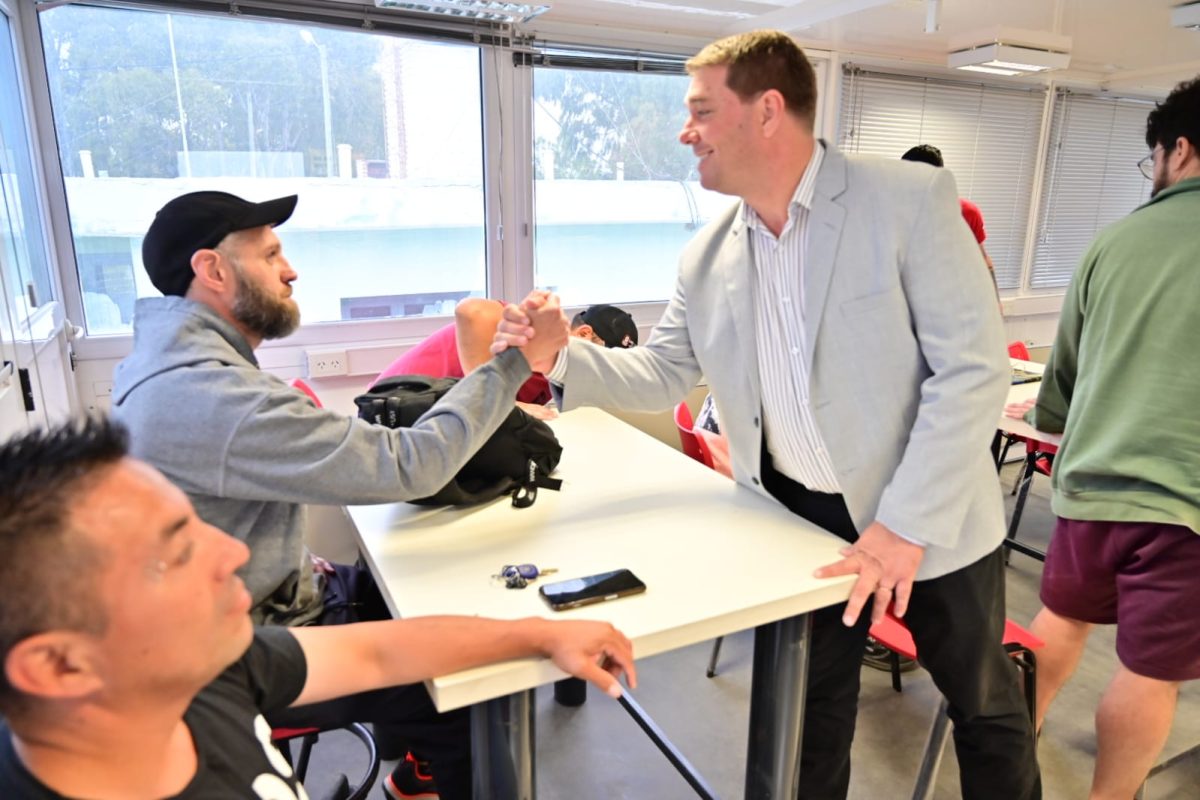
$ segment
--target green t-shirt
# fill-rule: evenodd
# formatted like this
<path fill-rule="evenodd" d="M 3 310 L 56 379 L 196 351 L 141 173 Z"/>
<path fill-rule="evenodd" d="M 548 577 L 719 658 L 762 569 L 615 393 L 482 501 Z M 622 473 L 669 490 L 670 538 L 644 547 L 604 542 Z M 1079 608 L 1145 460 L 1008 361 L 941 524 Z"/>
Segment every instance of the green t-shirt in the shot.
<path fill-rule="evenodd" d="M 1038 429 L 1064 435 L 1053 469 L 1053 510 L 1058 516 L 1072 519 L 1182 524 L 1200 533 L 1200 177 L 1177 183 L 1098 235 L 1075 274 L 1064 301 L 1057 334 L 1031 421 Z"/>

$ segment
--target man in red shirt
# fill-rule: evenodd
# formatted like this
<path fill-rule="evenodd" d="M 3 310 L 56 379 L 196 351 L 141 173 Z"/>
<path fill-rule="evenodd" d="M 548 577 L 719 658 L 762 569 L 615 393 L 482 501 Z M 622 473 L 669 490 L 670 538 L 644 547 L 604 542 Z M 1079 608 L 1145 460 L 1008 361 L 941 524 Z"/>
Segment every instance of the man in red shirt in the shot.
<path fill-rule="evenodd" d="M 976 204 L 965 198 L 959 198 L 962 216 L 972 231 L 979 245 L 990 274 L 995 285 L 994 265 L 983 245 L 986 235 L 982 213 Z M 944 166 L 944 162 L 941 152 L 937 147 L 927 144 L 921 144 L 911 148 L 901 156 L 902 160 L 914 161 L 929 164 L 939 168 Z"/>
<path fill-rule="evenodd" d="M 441 328 L 403 354 L 378 375 L 373 383 L 395 375 L 419 375 L 460 378 L 491 358 L 489 349 L 504 307 L 501 301 L 482 298 L 468 298 L 459 303 L 455 310 L 455 321 Z M 591 306 L 571 319 L 571 334 L 606 347 L 632 347 L 638 344 L 638 330 L 631 315 L 618 307 L 600 304 Z M 549 384 L 543 375 L 536 373 L 519 389 L 516 399 L 523 409 L 539 418 L 553 417 L 555 412 L 544 407 L 551 399 Z"/>

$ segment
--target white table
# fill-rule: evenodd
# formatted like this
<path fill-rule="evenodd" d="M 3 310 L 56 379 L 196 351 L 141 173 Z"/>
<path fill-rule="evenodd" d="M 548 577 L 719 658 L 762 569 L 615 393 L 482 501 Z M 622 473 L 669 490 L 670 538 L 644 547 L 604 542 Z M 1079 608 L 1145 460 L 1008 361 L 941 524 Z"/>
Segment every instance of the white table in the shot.
<path fill-rule="evenodd" d="M 532 508 L 514 509 L 506 498 L 475 508 L 426 508 L 403 503 L 350 508 L 362 551 L 393 613 L 402 618 L 430 614 L 469 614 L 511 619 L 529 616 L 608 620 L 629 635 L 639 659 L 748 628 L 756 628 L 746 793 L 747 799 L 795 797 L 807 655 L 808 612 L 846 600 L 854 579 L 815 580 L 811 575 L 816 567 L 836 561 L 844 542 L 600 410 L 579 408 L 551 423 L 565 450 L 557 475 L 564 480 L 561 492 L 541 490 Z M 488 770 L 497 744 L 486 740 L 487 721 L 507 716 L 519 798 L 534 798 L 532 689 L 564 677 L 547 659 L 525 659 L 469 670 L 433 680 L 426 685 L 439 711 L 471 705 L 478 799 L 492 797 Z M 491 577 L 503 565 L 522 563 L 559 568 L 552 581 L 628 567 L 648 585 L 646 593 L 556 614 L 542 603 L 533 582 L 526 590 L 510 590 Z"/>

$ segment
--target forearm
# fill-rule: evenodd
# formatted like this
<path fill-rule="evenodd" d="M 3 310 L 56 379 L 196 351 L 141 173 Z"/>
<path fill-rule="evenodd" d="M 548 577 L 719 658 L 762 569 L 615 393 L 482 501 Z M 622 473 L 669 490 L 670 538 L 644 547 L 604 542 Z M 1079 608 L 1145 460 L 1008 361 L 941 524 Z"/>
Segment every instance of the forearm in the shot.
<path fill-rule="evenodd" d="M 601 348 L 574 340 L 569 347 L 562 397 L 564 410 L 583 405 L 652 412 L 668 408 L 680 400 L 696 385 L 701 373 L 692 345 L 686 314 L 686 300 L 682 286 L 678 282 L 673 298 L 645 345 L 627 350 Z"/>
<path fill-rule="evenodd" d="M 644 412 L 654 412 L 669 408 L 685 396 L 696 384 L 700 377 L 700 371 L 694 361 L 674 362 L 647 345 L 629 350 L 609 350 L 581 342 L 577 345 L 573 342 L 569 349 L 566 372 L 561 395 L 566 410 L 584 405 Z"/>
<path fill-rule="evenodd" d="M 434 616 L 336 626 L 297 628 L 293 632 L 305 652 L 309 676 L 304 690 L 294 704 L 302 705 L 344 695 L 390 686 L 414 683 L 489 663 L 549 654 L 549 628 L 554 624 L 539 617 L 510 621 L 460 616 Z"/>
<path fill-rule="evenodd" d="M 280 393 L 245 419 L 234 436 L 225 465 L 224 493 L 242 498 L 340 505 L 387 502 L 428 496 L 444 486 L 512 411 L 512 398 L 531 372 L 521 354 L 514 352 L 496 358 L 464 378 L 412 427 L 392 430 L 302 404 L 296 392 Z"/>
<path fill-rule="evenodd" d="M 455 316 L 456 345 L 460 363 L 466 375 L 491 358 L 490 347 L 503 307 L 499 302 L 475 298 L 463 301 L 456 307 Z"/>

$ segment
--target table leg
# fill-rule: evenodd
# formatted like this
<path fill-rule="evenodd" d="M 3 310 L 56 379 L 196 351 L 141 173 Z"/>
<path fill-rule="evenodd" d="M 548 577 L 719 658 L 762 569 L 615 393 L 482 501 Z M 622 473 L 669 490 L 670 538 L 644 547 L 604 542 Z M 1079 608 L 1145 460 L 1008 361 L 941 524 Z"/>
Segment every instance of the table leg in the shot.
<path fill-rule="evenodd" d="M 992 441 L 990 447 L 993 461 L 996 465 L 998 473 L 1003 466 L 1001 458 L 1003 437 L 1004 435 L 1002 431 L 996 430 Z"/>
<path fill-rule="evenodd" d="M 471 706 L 470 714 L 473 778 L 473 797 L 479 800 L 536 800 L 535 753 L 535 695 L 533 690 L 529 690 Z"/>
<path fill-rule="evenodd" d="M 791 800 L 797 796 L 800 765 L 800 752 L 811 633 L 811 618 L 806 614 L 756 627 L 754 648 L 745 798 L 749 800 Z"/>

